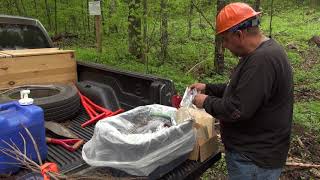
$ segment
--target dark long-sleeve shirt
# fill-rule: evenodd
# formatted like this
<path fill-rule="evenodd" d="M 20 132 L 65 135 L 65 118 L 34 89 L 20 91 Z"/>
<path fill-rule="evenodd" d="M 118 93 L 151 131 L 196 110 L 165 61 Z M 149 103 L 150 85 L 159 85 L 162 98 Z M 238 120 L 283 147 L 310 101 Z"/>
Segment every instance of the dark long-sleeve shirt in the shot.
<path fill-rule="evenodd" d="M 289 148 L 291 129 L 293 106 L 293 83 L 292 70 L 285 52 L 281 46 L 271 39 L 264 42 L 253 52 L 240 60 L 231 77 L 229 84 L 206 85 L 205 93 L 209 95 L 204 102 L 204 106 L 205 110 L 216 118 L 220 120 L 222 139 L 226 149 L 236 151 L 248 157 L 257 165 L 266 168 L 278 168 L 284 166 Z"/>

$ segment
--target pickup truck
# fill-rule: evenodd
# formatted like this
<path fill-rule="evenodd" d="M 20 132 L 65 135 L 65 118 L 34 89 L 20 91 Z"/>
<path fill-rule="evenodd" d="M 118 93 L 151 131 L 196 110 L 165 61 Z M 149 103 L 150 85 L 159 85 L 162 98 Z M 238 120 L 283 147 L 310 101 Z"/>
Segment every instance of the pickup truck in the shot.
<path fill-rule="evenodd" d="M 89 82 L 96 85 L 98 89 L 102 89 L 102 93 L 98 94 L 95 100 L 99 100 L 100 96 L 105 96 L 109 97 L 107 93 L 114 93 L 117 99 L 110 100 L 116 102 L 118 106 L 126 110 L 129 110 L 138 106 L 150 104 L 159 104 L 171 106 L 171 98 L 174 94 L 175 90 L 173 82 L 170 80 L 148 75 L 116 70 L 101 64 L 97 64 L 86 61 L 77 61 L 77 67 L 78 83 L 85 82 Z M 29 18 L 13 16 L 0 15 L 0 50 L 5 50 L 43 48 L 49 48 L 53 47 L 53 43 L 44 27 L 38 20 Z M 213 166 L 221 157 L 221 153 L 213 155 L 203 162 L 185 160 L 174 168 L 167 168 L 166 174 L 158 174 L 151 179 L 197 179 L 209 168 Z M 48 145 L 48 152 L 47 161 L 54 162 L 58 165 L 61 173 L 68 174 L 73 174 L 83 171 L 90 170 L 91 167 L 84 162 L 81 155 L 81 148 L 74 152 L 69 152 L 62 148 L 52 145 Z M 85 121 L 89 116 L 81 108 L 75 118 L 69 120 L 69 129 L 82 138 L 87 142 L 93 135 L 94 126 L 89 127 L 84 130 L 80 127 L 81 122 Z M 125 177 L 137 179 L 137 178 L 116 170 L 114 171 L 105 171 L 105 173 L 111 173 L 110 176 L 115 177 Z M 16 41 L 13 37 L 8 38 L 8 36 L 2 33 L 12 31 L 19 36 Z"/>

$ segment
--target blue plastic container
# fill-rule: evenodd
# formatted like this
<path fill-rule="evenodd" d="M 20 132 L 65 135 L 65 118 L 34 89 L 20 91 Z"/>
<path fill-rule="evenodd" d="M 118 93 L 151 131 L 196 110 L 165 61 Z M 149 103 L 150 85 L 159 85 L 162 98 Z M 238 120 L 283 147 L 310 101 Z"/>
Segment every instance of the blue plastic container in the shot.
<path fill-rule="evenodd" d="M 24 152 L 24 143 L 23 139 L 19 133 L 20 132 L 24 138 L 26 142 L 26 153 L 33 161 L 38 162 L 37 154 L 35 148 L 31 139 L 24 128 L 25 127 L 30 131 L 34 139 L 37 144 L 42 160 L 45 160 L 47 155 L 47 147 L 45 139 L 44 115 L 43 110 L 39 107 L 35 105 L 22 106 L 16 101 L 6 103 L 4 104 L 0 104 L 0 149 L 6 148 L 7 149 L 11 148 L 2 141 L 6 141 L 10 144 L 14 143 L 20 150 L 22 152 Z M 20 166 L 12 163 L 18 163 L 18 161 L 13 158 L 8 156 L 0 151 L 0 174 L 7 174 L 17 172 L 20 168 Z"/>

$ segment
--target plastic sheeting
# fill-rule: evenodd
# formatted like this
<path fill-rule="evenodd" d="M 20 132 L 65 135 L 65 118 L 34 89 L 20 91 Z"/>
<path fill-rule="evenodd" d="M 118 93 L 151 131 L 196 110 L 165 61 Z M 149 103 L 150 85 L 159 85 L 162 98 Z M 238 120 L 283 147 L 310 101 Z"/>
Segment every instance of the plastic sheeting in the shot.
<path fill-rule="evenodd" d="M 85 144 L 82 151 L 82 157 L 90 166 L 110 167 L 122 170 L 130 174 L 140 176 L 147 176 L 158 167 L 167 164 L 175 159 L 192 151 L 195 143 L 195 135 L 192 129 L 192 120 L 187 120 L 182 123 L 177 125 L 175 121 L 176 111 L 175 108 L 154 104 L 156 105 L 141 106 L 121 114 L 99 121 L 96 125 L 92 139 Z"/>

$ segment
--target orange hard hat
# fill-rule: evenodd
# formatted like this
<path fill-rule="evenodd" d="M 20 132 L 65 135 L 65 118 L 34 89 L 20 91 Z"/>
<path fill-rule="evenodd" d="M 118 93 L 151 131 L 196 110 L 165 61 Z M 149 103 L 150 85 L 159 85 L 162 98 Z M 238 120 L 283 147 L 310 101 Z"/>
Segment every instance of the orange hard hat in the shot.
<path fill-rule="evenodd" d="M 219 34 L 248 19 L 256 16 L 260 14 L 262 12 L 257 12 L 251 7 L 247 4 L 245 3 L 238 2 L 234 3 L 231 3 L 225 6 L 219 13 L 216 19 L 216 30 L 217 34 Z"/>

